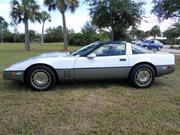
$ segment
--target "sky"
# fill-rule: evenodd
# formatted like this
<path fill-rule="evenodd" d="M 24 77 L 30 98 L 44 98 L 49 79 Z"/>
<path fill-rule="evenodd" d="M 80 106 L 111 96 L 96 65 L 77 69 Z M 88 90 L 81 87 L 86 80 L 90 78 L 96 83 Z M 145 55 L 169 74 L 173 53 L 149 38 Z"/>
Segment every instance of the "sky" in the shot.
<path fill-rule="evenodd" d="M 164 21 L 160 23 L 155 15 L 151 14 L 151 10 L 153 6 L 152 1 L 153 0 L 142 0 L 146 3 L 145 4 L 143 8 L 145 12 L 144 16 L 138 28 L 139 29 L 146 31 L 151 29 L 154 25 L 156 25 L 160 26 L 161 31 L 164 31 L 170 27 L 175 22 L 171 19 L 165 20 Z M 88 6 L 82 3 L 81 2 L 79 7 L 75 12 L 75 13 L 66 12 L 66 21 L 68 29 L 72 29 L 76 32 L 80 32 L 82 27 L 83 27 L 86 22 L 91 20 L 89 13 Z M 49 28 L 50 27 L 56 27 L 60 25 L 62 26 L 62 19 L 61 15 L 59 11 L 51 11 L 50 13 L 52 20 L 51 18 L 51 22 L 48 22 L 48 20 L 45 24 L 45 29 Z M 0 0 L 0 16 L 1 16 L 9 23 L 11 22 L 11 18 L 9 17 L 10 9 L 10 0 Z M 38 33 L 41 33 L 41 29 L 42 25 L 37 22 L 35 23 L 30 23 L 29 25 L 29 29 L 34 30 Z M 39 4 L 41 6 L 41 10 L 49 11 L 47 9 L 47 7 L 44 7 L 43 2 L 45 0 L 36 0 Z M 19 32 L 23 33 L 24 31 L 24 26 L 22 23 L 17 26 Z M 12 32 L 13 31 L 13 27 L 10 26 L 9 28 Z"/>

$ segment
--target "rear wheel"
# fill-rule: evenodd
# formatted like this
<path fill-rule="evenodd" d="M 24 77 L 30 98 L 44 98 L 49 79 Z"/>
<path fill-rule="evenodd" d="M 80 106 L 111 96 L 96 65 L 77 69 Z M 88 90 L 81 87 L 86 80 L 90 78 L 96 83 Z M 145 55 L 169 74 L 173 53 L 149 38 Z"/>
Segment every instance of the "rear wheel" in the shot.
<path fill-rule="evenodd" d="M 51 88 L 55 85 L 56 81 L 56 77 L 54 71 L 53 73 L 52 69 L 46 66 L 40 65 L 36 66 L 35 66 L 31 68 L 27 74 L 27 78 L 26 76 L 27 83 L 30 87 L 34 89 L 34 90 L 43 91 L 47 90 Z"/>
<path fill-rule="evenodd" d="M 157 51 L 161 49 L 159 46 L 157 49 Z"/>
<path fill-rule="evenodd" d="M 151 65 L 146 64 L 143 64 L 139 65 L 133 68 L 129 76 L 129 80 L 130 84 L 138 88 L 146 88 L 150 86 L 151 86 L 154 81 L 155 77 L 155 72 L 153 68 L 154 67 L 149 66 Z"/>

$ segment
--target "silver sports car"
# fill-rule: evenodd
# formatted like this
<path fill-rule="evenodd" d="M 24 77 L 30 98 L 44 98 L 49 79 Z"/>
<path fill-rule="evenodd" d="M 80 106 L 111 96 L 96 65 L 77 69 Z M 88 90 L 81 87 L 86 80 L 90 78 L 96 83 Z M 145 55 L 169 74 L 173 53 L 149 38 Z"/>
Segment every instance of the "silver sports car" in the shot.
<path fill-rule="evenodd" d="M 4 70 L 3 74 L 3 78 L 8 80 L 12 80 L 21 81 L 28 85 L 35 90 L 47 90 L 51 88 L 58 82 L 69 80 L 80 80 L 103 79 L 123 79 L 128 78 L 130 85 L 140 88 L 145 88 L 151 86 L 154 81 L 155 77 L 165 75 L 171 73 L 175 71 L 175 58 L 173 54 L 165 53 L 155 53 L 147 50 L 139 46 L 133 45 L 129 43 L 125 42 L 119 42 L 107 41 L 105 42 L 96 42 L 86 46 L 76 51 L 71 53 L 61 52 L 54 52 L 42 54 L 36 57 L 31 58 L 20 62 L 13 65 Z"/>

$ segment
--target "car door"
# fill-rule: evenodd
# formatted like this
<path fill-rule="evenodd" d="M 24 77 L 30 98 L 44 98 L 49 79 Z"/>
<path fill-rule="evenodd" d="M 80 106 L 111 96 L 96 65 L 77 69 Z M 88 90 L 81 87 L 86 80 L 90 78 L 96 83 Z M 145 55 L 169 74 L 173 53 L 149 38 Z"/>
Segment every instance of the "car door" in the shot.
<path fill-rule="evenodd" d="M 157 49 L 162 46 L 160 42 L 156 40 L 155 39 L 156 49 Z"/>
<path fill-rule="evenodd" d="M 154 42 L 156 41 L 151 41 L 150 44 L 150 48 L 152 49 L 156 49 L 157 47 L 156 43 Z"/>
<path fill-rule="evenodd" d="M 91 52 L 88 56 L 84 57 L 81 57 L 77 58 L 77 59 L 74 66 L 74 74 L 76 79 L 106 79 L 123 78 L 127 77 L 128 71 L 129 71 L 128 64 L 128 57 L 126 54 L 126 44 L 124 43 L 120 43 L 118 44 L 105 44 L 101 46 L 95 50 Z M 94 57 L 87 57 L 91 55 L 94 55 Z"/>

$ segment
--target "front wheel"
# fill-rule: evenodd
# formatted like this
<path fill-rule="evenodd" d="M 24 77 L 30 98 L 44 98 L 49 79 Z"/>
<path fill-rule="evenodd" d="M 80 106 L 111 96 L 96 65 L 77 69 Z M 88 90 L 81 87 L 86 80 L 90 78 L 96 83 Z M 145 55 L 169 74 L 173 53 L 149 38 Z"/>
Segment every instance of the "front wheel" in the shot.
<path fill-rule="evenodd" d="M 149 66 L 151 65 L 146 64 L 143 64 L 139 65 L 133 68 L 129 76 L 129 80 L 130 84 L 138 88 L 146 88 L 150 86 L 151 86 L 154 81 L 155 77 L 155 72 L 153 68 L 154 67 Z"/>
<path fill-rule="evenodd" d="M 51 88 L 55 85 L 56 81 L 56 77 L 55 74 L 52 70 L 52 69 L 46 66 L 40 65 L 36 66 L 35 66 L 30 69 L 27 75 L 26 79 L 29 86 L 35 90 L 39 91 L 43 91 L 47 90 Z"/>

